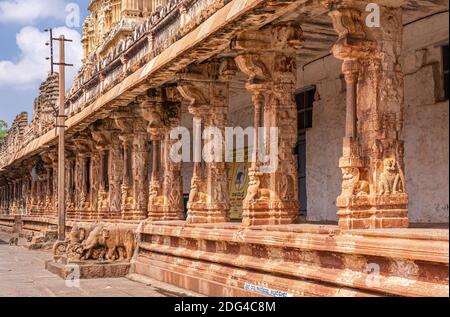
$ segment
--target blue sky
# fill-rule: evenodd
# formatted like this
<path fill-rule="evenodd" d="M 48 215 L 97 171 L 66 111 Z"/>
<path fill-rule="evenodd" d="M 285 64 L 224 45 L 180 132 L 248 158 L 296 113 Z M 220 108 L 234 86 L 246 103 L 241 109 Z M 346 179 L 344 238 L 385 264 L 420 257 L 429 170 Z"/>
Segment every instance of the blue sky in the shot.
<path fill-rule="evenodd" d="M 50 69 L 49 62 L 44 59 L 48 56 L 49 48 L 44 44 L 48 39 L 48 34 L 42 31 L 49 26 L 55 29 L 55 36 L 62 33 L 76 41 L 66 45 L 66 58 L 68 63 L 72 63 L 77 66 L 67 70 L 67 78 L 66 89 L 71 83 L 73 77 L 81 64 L 82 50 L 80 41 L 81 37 L 81 26 L 88 13 L 87 7 L 91 0 L 68 1 L 64 0 L 0 0 L 0 119 L 4 120 L 11 124 L 17 114 L 23 111 L 28 111 L 30 120 L 32 115 L 34 98 L 38 95 L 39 85 L 47 76 Z M 78 8 L 80 13 L 79 25 L 76 25 Z"/>

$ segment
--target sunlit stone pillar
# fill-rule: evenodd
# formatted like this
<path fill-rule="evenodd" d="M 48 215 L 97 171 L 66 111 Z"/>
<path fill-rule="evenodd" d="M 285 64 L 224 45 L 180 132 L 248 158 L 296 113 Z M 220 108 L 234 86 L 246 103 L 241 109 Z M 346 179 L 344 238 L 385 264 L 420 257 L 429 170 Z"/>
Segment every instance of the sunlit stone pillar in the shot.
<path fill-rule="evenodd" d="M 85 210 L 86 205 L 87 201 L 86 182 L 86 160 L 87 156 L 86 153 L 76 153 L 76 161 L 75 170 L 76 172 L 75 177 L 76 199 L 76 216 L 81 217 Z"/>
<path fill-rule="evenodd" d="M 147 122 L 147 131 L 152 142 L 152 169 L 151 178 L 149 186 L 148 213 L 148 219 L 155 221 L 162 220 L 177 220 L 182 219 L 183 215 L 181 163 L 174 162 L 170 156 L 170 149 L 174 141 L 170 139 L 170 129 L 179 125 L 180 121 L 180 109 L 179 102 L 173 98 L 173 89 L 167 88 L 150 91 L 147 96 L 143 96 L 139 98 L 141 115 Z"/>
<path fill-rule="evenodd" d="M 71 217 L 75 211 L 76 191 L 74 187 L 75 181 L 75 175 L 74 171 L 75 163 L 75 156 L 70 152 L 66 151 L 65 170 L 65 188 L 66 208 L 67 218 Z M 68 146 L 65 147 L 68 148 Z"/>
<path fill-rule="evenodd" d="M 125 133 L 118 136 L 122 143 L 122 147 L 123 167 L 122 166 L 123 173 L 122 184 L 121 188 L 122 198 L 121 202 L 123 211 L 131 210 L 133 205 L 133 196 L 131 193 L 132 189 L 130 185 L 131 185 L 131 181 L 130 148 L 130 143 L 132 138 L 132 134 Z"/>
<path fill-rule="evenodd" d="M 103 144 L 96 146 L 100 156 L 100 174 L 98 198 L 98 218 L 102 219 L 107 217 L 109 213 L 109 206 L 110 208 L 109 199 L 109 193 L 108 195 L 109 190 L 108 167 L 108 146 Z"/>
<path fill-rule="evenodd" d="M 146 122 L 136 113 L 138 105 L 133 103 L 129 108 L 114 113 L 114 119 L 115 123 L 120 130 L 119 137 L 122 143 L 123 171 L 121 205 L 122 203 L 122 219 L 145 219 L 147 215 L 147 144 Z"/>
<path fill-rule="evenodd" d="M 1 188 L 0 186 L 0 210 L 2 214 L 4 214 L 6 213 L 5 202 L 5 190 L 3 185 Z"/>
<path fill-rule="evenodd" d="M 343 154 L 338 165 L 343 172 L 342 193 L 337 199 L 339 226 L 344 229 L 408 227 L 407 209 L 408 197 L 406 193 L 403 158 L 404 146 L 401 136 L 403 127 L 404 103 L 404 89 L 403 76 L 400 63 L 401 46 L 403 29 L 401 8 L 380 6 L 380 27 L 367 27 L 361 12 L 354 8 L 339 6 L 330 12 L 334 27 L 339 37 L 332 50 L 335 57 L 343 60 L 343 71 L 347 87 L 345 138 L 343 142 Z"/>
<path fill-rule="evenodd" d="M 141 118 L 137 117 L 134 124 L 134 129 L 132 145 L 132 153 L 133 193 L 133 198 L 134 204 L 133 209 L 133 213 L 126 217 L 130 219 L 145 219 L 147 216 L 148 193 L 147 192 L 148 188 L 147 184 L 148 164 L 148 138 L 146 130 L 146 125 Z"/>
<path fill-rule="evenodd" d="M 225 131 L 228 121 L 229 85 L 222 70 L 226 69 L 223 61 L 212 61 L 203 65 L 193 66 L 184 73 L 179 74 L 178 90 L 184 99 L 190 102 L 189 111 L 194 116 L 194 136 L 195 148 L 203 147 L 203 159 L 194 153 L 194 170 L 191 182 L 191 191 L 189 196 L 187 224 L 202 223 L 211 223 L 228 222 L 230 206 L 229 199 L 227 170 L 225 160 L 225 150 L 224 145 Z"/>
<path fill-rule="evenodd" d="M 115 218 L 121 217 L 121 184 L 123 176 L 123 164 L 122 162 L 123 158 L 121 148 L 121 142 L 118 137 L 118 133 L 114 133 L 111 138 L 111 141 L 109 145 L 109 177 L 109 187 L 110 217 Z"/>
<path fill-rule="evenodd" d="M 91 159 L 91 163 L 90 170 L 91 168 L 90 191 L 90 209 L 91 213 L 90 218 L 94 219 L 98 219 L 99 204 L 98 199 L 100 189 L 101 177 L 101 153 L 95 146 L 92 152 Z"/>
<path fill-rule="evenodd" d="M 35 177 L 33 177 L 31 183 L 31 190 L 30 197 L 31 195 L 30 202 L 30 213 L 34 213 L 36 210 L 37 198 L 36 200 L 37 194 L 37 182 Z"/>
<path fill-rule="evenodd" d="M 44 193 L 45 197 L 43 197 L 44 202 L 43 207 L 43 212 L 47 215 L 53 213 L 54 209 L 53 204 L 53 184 L 52 177 L 53 179 L 53 174 L 52 170 L 54 161 L 54 153 L 47 151 L 42 154 L 41 156 L 44 163 L 44 167 L 45 169 L 44 173 L 45 177 L 44 184 Z"/>
<path fill-rule="evenodd" d="M 52 212 L 55 216 L 57 214 L 58 200 L 57 198 L 58 194 L 58 160 L 56 154 L 54 158 L 53 156 L 52 165 L 52 185 L 51 183 L 52 189 L 52 204 L 53 208 Z"/>
<path fill-rule="evenodd" d="M 255 110 L 254 128 L 265 127 L 259 132 L 255 132 L 254 151 L 255 160 L 249 173 L 250 182 L 243 208 L 243 224 L 247 226 L 256 225 L 263 225 L 290 224 L 296 222 L 299 208 L 297 166 L 294 151 L 297 141 L 297 115 L 294 97 L 295 93 L 297 68 L 296 61 L 296 53 L 301 47 L 303 43 L 303 33 L 301 28 L 297 23 L 286 22 L 257 31 L 245 32 L 238 37 L 234 47 L 240 54 L 235 59 L 239 69 L 249 77 L 246 87 L 251 93 Z"/>
<path fill-rule="evenodd" d="M 92 163 L 92 145 L 90 140 L 90 136 L 86 133 L 81 133 L 72 138 L 75 149 L 75 185 L 74 183 L 76 197 L 75 216 L 82 218 L 90 218 L 91 208 L 90 193 L 91 189 Z"/>
<path fill-rule="evenodd" d="M 12 192 L 11 199 L 11 213 L 14 214 L 16 213 L 16 198 L 17 200 L 16 193 L 16 181 L 13 180 L 11 183 L 11 194 Z"/>
<path fill-rule="evenodd" d="M 4 191 L 3 187 L 0 187 L 0 212 L 3 213 L 4 213 L 4 194 L 3 190 Z"/>

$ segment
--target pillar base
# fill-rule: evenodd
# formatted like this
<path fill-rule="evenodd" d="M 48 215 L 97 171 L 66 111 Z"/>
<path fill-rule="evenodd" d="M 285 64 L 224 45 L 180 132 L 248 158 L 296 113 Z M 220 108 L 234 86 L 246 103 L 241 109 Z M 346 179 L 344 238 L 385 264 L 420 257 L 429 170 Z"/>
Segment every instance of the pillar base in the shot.
<path fill-rule="evenodd" d="M 339 227 L 344 230 L 349 229 L 365 229 L 388 228 L 407 228 L 409 225 L 407 203 L 408 205 L 408 196 L 405 194 L 397 194 L 395 195 L 358 196 L 346 197 L 339 196 L 337 200 L 339 223 Z"/>
<path fill-rule="evenodd" d="M 146 214 L 148 214 L 144 211 L 140 210 L 127 210 L 123 212 L 122 213 L 122 220 L 143 220 L 147 218 Z"/>
<path fill-rule="evenodd" d="M 193 204 L 195 205 L 189 207 L 189 209 L 186 221 L 187 224 L 206 223 L 221 223 L 229 221 L 229 208 L 226 207 L 220 208 L 216 205 L 212 206 L 200 206 L 197 204 Z"/>
<path fill-rule="evenodd" d="M 297 222 L 299 208 L 293 204 L 288 204 L 281 202 L 258 202 L 256 203 L 244 204 L 243 217 L 242 222 L 243 226 L 270 225 L 278 225 L 293 224 Z"/>
<path fill-rule="evenodd" d="M 162 221 L 179 220 L 183 219 L 183 212 L 182 210 L 178 211 L 170 210 L 166 207 L 162 206 L 151 206 L 153 207 L 149 207 L 148 219 L 151 221 Z"/>

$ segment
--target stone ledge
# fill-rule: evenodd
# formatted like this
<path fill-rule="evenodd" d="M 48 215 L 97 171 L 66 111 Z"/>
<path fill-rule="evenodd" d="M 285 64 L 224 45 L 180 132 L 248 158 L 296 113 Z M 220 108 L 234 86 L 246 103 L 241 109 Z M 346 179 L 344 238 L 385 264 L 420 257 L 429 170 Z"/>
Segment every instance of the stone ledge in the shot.
<path fill-rule="evenodd" d="M 208 295 L 229 296 L 227 292 L 241 297 L 245 283 L 256 285 L 277 279 L 277 284 L 269 285 L 269 289 L 288 292 L 289 289 L 293 296 L 339 296 L 343 294 L 359 296 L 384 295 L 407 296 L 448 296 L 448 234 L 441 232 L 434 234 L 430 231 L 402 229 L 391 235 L 389 231 L 378 232 L 369 230 L 367 236 L 347 231 L 340 233 L 331 226 L 293 225 L 276 230 L 270 226 L 266 227 L 244 228 L 238 224 L 201 225 L 191 226 L 179 221 L 171 222 L 146 223 L 141 232 L 141 240 L 138 256 L 134 262 L 133 268 L 137 274 L 150 274 L 151 277 Z M 209 286 L 199 287 L 220 282 L 226 293 L 218 294 L 209 291 Z M 243 280 L 248 275 L 259 274 L 259 280 Z M 233 282 L 240 281 L 239 290 L 235 290 Z M 374 275 L 377 269 L 380 274 Z"/>
<path fill-rule="evenodd" d="M 403 258 L 411 260 L 418 260 L 449 264 L 449 247 L 448 230 L 436 229 L 402 229 L 363 230 L 340 232 L 336 226 L 328 226 L 303 224 L 284 226 L 243 227 L 238 224 L 222 224 L 218 226 L 192 226 L 180 221 L 172 223 L 167 222 L 147 223 L 142 228 L 142 234 L 176 237 L 182 236 L 187 238 L 217 241 L 227 241 L 237 243 L 252 243 L 270 246 L 298 248 L 320 251 L 338 252 L 348 254 L 359 254 L 369 256 L 388 256 L 392 258 Z"/>
<path fill-rule="evenodd" d="M 113 278 L 125 277 L 129 274 L 130 268 L 130 263 L 89 263 L 91 262 L 83 263 L 77 263 L 67 264 L 54 262 L 53 259 L 45 262 L 45 268 L 52 273 L 55 274 L 64 279 L 71 279 L 71 277 L 75 276 L 77 272 L 73 272 L 75 267 L 79 268 L 79 278 L 82 279 Z"/>
<path fill-rule="evenodd" d="M 250 270 L 221 265 L 208 262 L 179 258 L 166 255 L 153 254 L 150 256 L 139 256 L 137 260 L 133 262 L 133 273 L 149 276 L 158 280 L 210 296 L 227 297 L 244 297 L 267 296 L 267 294 L 263 294 L 246 289 L 246 285 L 257 286 L 276 292 L 283 293 L 286 297 L 299 296 L 374 296 L 370 293 L 331 285 L 292 278 L 283 277 L 261 273 Z"/>

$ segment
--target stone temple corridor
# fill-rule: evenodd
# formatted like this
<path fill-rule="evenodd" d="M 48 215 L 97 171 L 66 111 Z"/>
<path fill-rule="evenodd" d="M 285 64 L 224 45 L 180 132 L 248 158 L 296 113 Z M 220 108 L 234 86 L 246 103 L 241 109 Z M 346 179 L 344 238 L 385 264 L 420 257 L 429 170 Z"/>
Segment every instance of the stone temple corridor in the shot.
<path fill-rule="evenodd" d="M 30 251 L 0 244 L 0 283 L 10 284 L 11 291 L 0 295 L 64 295 L 73 296 L 122 295 L 169 296 L 267 296 L 296 297 L 449 296 L 449 203 L 448 0 L 358 0 L 92 0 L 81 31 L 82 65 L 67 90 L 62 88 L 61 72 L 50 72 L 38 89 L 32 113 L 19 113 L 0 142 L 0 231 L 43 251 Z M 60 287 L 76 266 L 82 284 L 95 278 L 92 289 L 68 290 Z M 136 286 L 135 279 L 153 281 L 150 287 Z M 15 259 L 31 264 L 15 268 Z"/>

